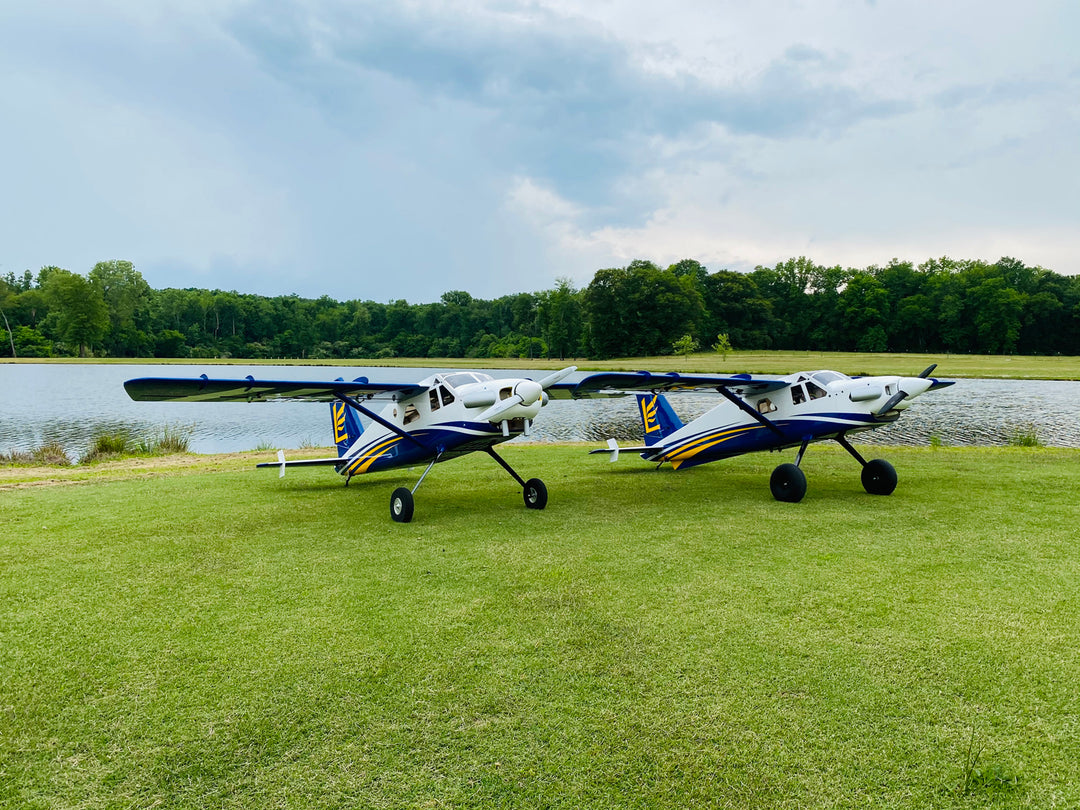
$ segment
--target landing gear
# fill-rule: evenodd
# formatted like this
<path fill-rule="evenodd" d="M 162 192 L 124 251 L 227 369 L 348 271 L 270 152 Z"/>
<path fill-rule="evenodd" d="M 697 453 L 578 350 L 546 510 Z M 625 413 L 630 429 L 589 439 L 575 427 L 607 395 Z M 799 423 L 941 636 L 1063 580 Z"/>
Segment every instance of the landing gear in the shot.
<path fill-rule="evenodd" d="M 867 493 L 875 495 L 889 495 L 894 491 L 897 484 L 897 474 L 894 467 L 887 461 L 880 459 L 874 459 L 867 462 L 862 470 L 861 478 L 864 489 Z"/>
<path fill-rule="evenodd" d="M 784 463 L 775 468 L 770 479 L 770 489 L 775 499 L 784 502 L 796 503 L 802 500 L 806 492 L 807 484 L 805 475 L 799 466 L 792 463 Z"/>
<path fill-rule="evenodd" d="M 538 477 L 525 481 L 490 447 L 485 450 L 522 486 L 525 508 L 541 510 L 545 508 L 548 500 L 546 485 Z M 390 514 L 393 521 L 401 523 L 411 522 L 414 512 L 414 494 L 432 467 L 441 458 L 441 454 L 433 459 L 412 489 L 400 487 L 393 491 L 390 502 Z"/>
<path fill-rule="evenodd" d="M 534 509 L 542 509 L 546 506 L 547 500 L 547 492 L 546 487 L 540 479 L 533 478 L 525 482 L 523 490 L 524 501 L 527 508 Z"/>
<path fill-rule="evenodd" d="M 887 460 L 879 459 L 865 460 L 842 434 L 836 438 L 837 442 L 862 465 L 861 481 L 866 492 L 875 495 L 889 495 L 896 489 L 898 478 L 895 469 Z"/>
<path fill-rule="evenodd" d="M 834 439 L 862 465 L 861 480 L 866 492 L 873 495 L 889 495 L 895 490 L 897 483 L 897 474 L 894 468 L 889 462 L 882 459 L 865 460 L 842 434 Z M 806 478 L 800 467 L 803 455 L 809 443 L 808 439 L 803 442 L 797 455 L 795 462 L 782 464 L 775 468 L 770 479 L 770 490 L 777 501 L 796 503 L 802 500 L 806 492 L 807 486 Z"/>
<path fill-rule="evenodd" d="M 411 521 L 414 510 L 414 501 L 412 493 L 408 488 L 402 487 L 395 489 L 392 495 L 390 505 L 390 512 L 392 519 L 396 522 L 407 523 Z"/>
<path fill-rule="evenodd" d="M 525 481 L 510 467 L 508 463 L 497 454 L 492 447 L 487 447 L 486 452 L 501 466 L 522 486 L 525 506 L 530 509 L 544 509 L 548 499 L 546 487 L 540 479 L 534 478 Z"/>

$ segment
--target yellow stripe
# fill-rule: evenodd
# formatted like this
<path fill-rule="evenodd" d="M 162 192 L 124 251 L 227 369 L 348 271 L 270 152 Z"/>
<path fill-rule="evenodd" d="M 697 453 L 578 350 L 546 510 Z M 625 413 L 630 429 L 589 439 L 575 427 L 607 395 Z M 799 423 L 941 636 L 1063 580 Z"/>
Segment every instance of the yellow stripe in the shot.
<path fill-rule="evenodd" d="M 697 440 L 690 446 L 676 451 L 670 454 L 665 454 L 666 460 L 670 461 L 675 469 L 687 460 L 710 448 L 729 440 L 740 434 L 750 430 L 755 430 L 759 427 L 755 425 L 730 430 L 714 434 L 707 435 Z"/>
<path fill-rule="evenodd" d="M 352 474 L 364 473 L 383 452 L 402 438 L 395 436 L 374 446 L 356 459 L 347 467 L 347 471 Z"/>

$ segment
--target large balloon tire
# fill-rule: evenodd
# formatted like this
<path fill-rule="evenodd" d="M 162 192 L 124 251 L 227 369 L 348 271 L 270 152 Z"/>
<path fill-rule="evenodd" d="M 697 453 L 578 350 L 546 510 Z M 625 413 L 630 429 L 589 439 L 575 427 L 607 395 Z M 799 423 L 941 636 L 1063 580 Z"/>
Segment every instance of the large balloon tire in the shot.
<path fill-rule="evenodd" d="M 390 507 L 390 513 L 393 520 L 400 523 L 407 523 L 411 521 L 414 511 L 414 501 L 412 493 L 408 488 L 401 487 L 394 490 L 391 498 Z"/>
<path fill-rule="evenodd" d="M 547 503 L 548 497 L 546 486 L 540 479 L 534 478 L 526 481 L 523 491 L 523 498 L 526 507 L 532 509 L 544 509 Z"/>
<path fill-rule="evenodd" d="M 796 503 L 801 501 L 806 493 L 807 483 L 805 475 L 799 467 L 792 463 L 784 463 L 775 468 L 770 479 L 770 489 L 775 499 L 784 502 Z"/>
<path fill-rule="evenodd" d="M 862 471 L 861 478 L 864 489 L 867 493 L 875 495 L 889 495 L 896 489 L 898 478 L 895 469 L 889 462 L 882 459 L 874 459 L 867 462 Z"/>

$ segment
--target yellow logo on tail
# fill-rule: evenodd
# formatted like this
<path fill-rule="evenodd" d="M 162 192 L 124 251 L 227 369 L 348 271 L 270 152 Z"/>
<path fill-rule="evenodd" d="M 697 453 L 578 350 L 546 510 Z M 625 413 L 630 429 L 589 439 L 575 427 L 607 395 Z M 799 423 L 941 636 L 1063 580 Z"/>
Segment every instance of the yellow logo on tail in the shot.
<path fill-rule="evenodd" d="M 644 427 L 644 433 L 656 432 L 660 430 L 660 425 L 657 416 L 657 397 L 655 394 L 651 400 L 643 398 L 640 401 L 642 416 Z"/>
<path fill-rule="evenodd" d="M 349 437 L 346 425 L 346 404 L 339 400 L 332 403 L 332 413 L 335 438 L 334 439 L 336 445 L 348 441 Z"/>

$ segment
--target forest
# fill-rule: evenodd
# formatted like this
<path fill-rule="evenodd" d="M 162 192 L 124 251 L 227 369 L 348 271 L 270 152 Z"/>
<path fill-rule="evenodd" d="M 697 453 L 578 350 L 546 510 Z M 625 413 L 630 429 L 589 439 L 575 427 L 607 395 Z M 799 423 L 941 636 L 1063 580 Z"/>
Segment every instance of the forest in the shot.
<path fill-rule="evenodd" d="M 902 260 L 862 269 L 821 266 L 803 256 L 747 273 L 709 269 L 691 258 L 664 268 L 639 259 L 624 267 L 598 270 L 582 290 L 563 277 L 550 289 L 481 300 L 462 290 L 446 291 L 438 302 L 307 299 L 292 295 L 270 297 L 223 290 L 152 288 L 128 260 L 102 261 L 84 275 L 54 266 L 0 277 L 1 357 L 278 358 L 329 359 L 415 357 L 611 358 L 662 355 L 714 348 L 810 350 L 1080 355 L 1080 279 L 1008 258 L 996 261 L 933 259 L 917 265 Z"/>

